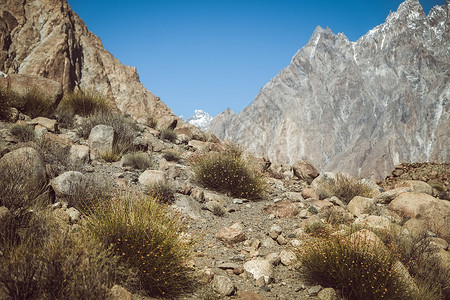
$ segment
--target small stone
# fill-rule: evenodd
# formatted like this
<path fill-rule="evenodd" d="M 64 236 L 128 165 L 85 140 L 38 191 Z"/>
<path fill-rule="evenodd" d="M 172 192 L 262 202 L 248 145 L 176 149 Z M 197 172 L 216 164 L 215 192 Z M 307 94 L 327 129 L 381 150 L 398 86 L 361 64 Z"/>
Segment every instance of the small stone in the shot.
<path fill-rule="evenodd" d="M 337 300 L 337 295 L 336 291 L 332 288 L 325 288 L 321 290 L 317 295 L 320 300 Z"/>
<path fill-rule="evenodd" d="M 131 300 L 132 298 L 132 294 L 124 288 L 118 285 L 114 285 L 111 289 L 110 291 L 111 297 L 110 299 L 113 300 Z"/>
<path fill-rule="evenodd" d="M 228 244 L 233 244 L 241 242 L 246 240 L 246 237 L 243 231 L 239 229 L 230 227 L 224 227 L 217 233 L 216 238 Z"/>
<path fill-rule="evenodd" d="M 283 250 L 280 254 L 280 259 L 282 264 L 286 266 L 289 266 L 295 264 L 297 261 L 297 256 L 290 250 Z"/>
<path fill-rule="evenodd" d="M 210 283 L 214 276 L 213 270 L 208 268 L 204 269 L 196 271 L 195 275 L 199 283 L 204 284 Z"/>
<path fill-rule="evenodd" d="M 322 290 L 322 286 L 318 285 L 311 287 L 308 289 L 307 290 L 308 295 L 311 296 L 315 296 Z"/>
<path fill-rule="evenodd" d="M 264 278 L 265 285 L 266 284 L 268 284 L 273 281 L 274 275 L 274 271 L 272 263 L 267 260 L 255 259 L 250 261 L 249 261 L 244 264 L 244 270 L 253 275 L 254 279 L 257 280 L 262 277 Z"/>
<path fill-rule="evenodd" d="M 66 210 L 66 213 L 68 213 L 70 217 L 71 221 L 72 222 L 74 223 L 79 221 L 81 213 L 75 208 L 74 207 L 70 207 L 70 208 Z"/>
<path fill-rule="evenodd" d="M 283 235 L 279 235 L 276 240 L 277 240 L 278 244 L 281 245 L 285 245 L 289 242 L 288 241 Z"/>
<path fill-rule="evenodd" d="M 212 286 L 214 291 L 220 294 L 225 296 L 229 296 L 233 294 L 234 293 L 236 288 L 230 278 L 226 276 L 218 275 L 220 276 L 215 276 L 213 282 Z"/>
<path fill-rule="evenodd" d="M 273 266 L 277 266 L 281 261 L 280 256 L 278 253 L 269 253 L 271 254 L 267 255 L 266 259 L 271 262 Z"/>

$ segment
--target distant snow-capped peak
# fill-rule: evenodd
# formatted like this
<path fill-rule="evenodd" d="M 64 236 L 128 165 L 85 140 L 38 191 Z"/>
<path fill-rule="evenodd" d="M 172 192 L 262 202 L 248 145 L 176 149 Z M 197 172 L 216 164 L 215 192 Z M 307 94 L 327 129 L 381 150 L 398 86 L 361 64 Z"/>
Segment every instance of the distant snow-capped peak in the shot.
<path fill-rule="evenodd" d="M 193 125 L 198 127 L 202 130 L 206 130 L 208 127 L 210 123 L 213 118 L 206 112 L 202 110 L 195 110 L 194 113 L 194 115 L 186 119 L 187 122 Z"/>

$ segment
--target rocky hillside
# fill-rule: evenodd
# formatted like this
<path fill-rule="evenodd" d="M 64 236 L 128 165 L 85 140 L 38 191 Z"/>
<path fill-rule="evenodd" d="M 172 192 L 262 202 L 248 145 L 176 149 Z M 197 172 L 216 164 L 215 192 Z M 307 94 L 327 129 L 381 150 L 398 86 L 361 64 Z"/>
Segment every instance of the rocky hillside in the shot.
<path fill-rule="evenodd" d="M 151 117 L 156 117 L 173 114 L 168 107 L 140 83 L 136 68 L 123 65 L 110 53 L 104 48 L 100 39 L 88 30 L 86 26 L 76 13 L 72 11 L 66 0 L 0 0 L 0 71 L 7 74 L 16 74 L 37 75 L 54 80 L 61 83 L 65 90 L 79 89 L 84 90 L 93 90 L 109 96 L 114 100 L 118 109 L 131 115 L 137 120 L 144 123 Z"/>
<path fill-rule="evenodd" d="M 308 159 L 322 171 L 342 171 L 359 176 L 381 179 L 396 165 L 402 162 L 414 162 L 427 161 L 446 162 L 450 157 L 449 127 L 450 67 L 450 4 L 434 7 L 427 16 L 417 0 L 407 0 L 394 12 L 390 13 L 385 22 L 370 31 L 355 42 L 350 42 L 343 33 L 335 34 L 330 29 L 316 28 L 308 44 L 297 52 L 289 65 L 264 86 L 251 105 L 234 117 L 212 122 L 210 130 L 218 136 L 240 144 L 259 156 L 268 156 L 270 160 L 290 164 L 300 159 Z M 231 122 L 230 126 L 223 126 L 223 122 Z"/>
<path fill-rule="evenodd" d="M 435 290 L 450 296 L 449 275 L 450 207 L 448 199 L 449 164 L 400 165 L 383 184 L 384 188 L 369 180 L 357 181 L 335 173 L 319 173 L 311 163 L 299 161 L 288 167 L 258 159 L 225 144 L 195 140 L 187 129 L 175 135 L 167 127 L 160 130 L 134 122 L 122 115 L 112 112 L 74 117 L 72 123 L 59 123 L 56 119 L 39 116 L 32 119 L 17 109 L 11 109 L 13 117 L 0 123 L 0 271 L 0 299 L 14 299 L 14 291 L 22 297 L 28 290 L 36 297 L 49 290 L 62 299 L 154 299 L 155 289 L 133 285 L 134 281 L 112 275 L 123 267 L 111 266 L 115 259 L 104 260 L 104 252 L 82 251 L 94 236 L 83 238 L 72 245 L 67 243 L 80 237 L 99 212 L 93 209 L 98 202 L 101 216 L 106 208 L 105 203 L 128 203 L 125 195 L 133 195 L 131 203 L 152 203 L 153 199 L 162 202 L 163 214 L 156 219 L 142 213 L 138 220 L 154 226 L 143 231 L 153 237 L 152 230 L 176 243 L 176 249 L 184 249 L 187 238 L 193 237 L 190 259 L 182 262 L 183 274 L 193 283 L 179 294 L 170 295 L 170 299 L 308 300 L 338 300 L 367 299 L 365 286 L 370 285 L 392 294 L 420 290 L 421 294 L 415 298 L 403 293 L 400 299 L 443 299 Z M 245 185 L 256 174 L 261 177 L 259 200 L 233 196 L 235 185 L 226 187 L 224 183 L 236 179 Z M 326 250 L 332 241 L 355 247 L 370 256 L 358 257 L 357 263 L 347 260 L 349 252 L 331 252 L 341 256 L 330 259 L 326 255 L 315 260 L 316 255 L 323 255 L 314 246 Z M 174 276 L 164 291 L 169 291 L 179 284 L 176 270 L 167 267 L 166 262 L 158 265 L 138 264 L 141 270 Z M 121 241 L 133 242 L 127 234 L 139 229 L 137 220 L 125 224 L 126 230 L 121 231 L 119 222 L 112 232 L 117 237 L 112 241 L 122 247 Z M 120 257 L 126 257 L 125 266 L 132 262 L 133 247 L 141 247 L 143 239 L 139 238 L 128 248 L 120 248 Z M 28 219 L 40 222 L 41 212 L 54 222 L 57 230 L 40 233 L 47 223 L 26 223 Z M 201 157 L 218 157 L 199 178 L 197 165 Z M 183 217 L 187 225 L 181 231 L 164 231 L 170 222 Z M 38 81 L 42 88 L 52 86 L 51 80 L 29 76 L 28 82 Z M 345 271 L 326 281 L 328 271 L 342 261 L 338 269 Z M 164 257 L 167 244 L 156 244 L 158 251 L 147 254 Z M 23 242 L 39 234 L 43 235 L 33 247 Z M 4 109 L 5 89 L 0 84 L 0 109 Z M 214 188 L 200 180 L 205 177 L 217 180 Z M 33 266 L 40 270 L 30 277 L 15 275 L 33 271 Z M 86 261 L 75 257 L 96 254 L 88 260 L 91 267 L 85 265 Z M 4 242 L 16 236 L 17 248 Z M 53 96 L 46 94 L 47 99 L 56 99 L 60 91 L 55 88 Z M 233 163 L 217 169 L 231 155 Z M 135 249 L 141 260 L 146 247 Z M 367 258 L 372 269 L 362 269 Z M 10 282 L 21 284 L 19 289 L 11 288 Z M 373 261 L 382 258 L 381 269 Z M 320 269 L 314 280 L 306 279 Z M 109 220 L 114 223 L 120 210 Z M 368 274 L 368 281 L 357 274 Z M 84 290 L 84 296 L 72 296 Z M 154 284 L 161 278 L 152 276 Z M 98 291 L 103 291 L 102 297 L 95 296 Z M 249 173 L 241 166 L 249 166 Z M 419 279 L 430 280 L 424 284 Z"/>

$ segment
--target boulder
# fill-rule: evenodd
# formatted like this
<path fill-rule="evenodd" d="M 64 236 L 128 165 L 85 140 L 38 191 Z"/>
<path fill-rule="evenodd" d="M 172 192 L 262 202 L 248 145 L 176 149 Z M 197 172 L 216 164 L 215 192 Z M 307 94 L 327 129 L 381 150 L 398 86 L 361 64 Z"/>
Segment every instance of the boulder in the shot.
<path fill-rule="evenodd" d="M 88 146 L 84 145 L 72 145 L 70 149 L 70 158 L 71 162 L 77 165 L 89 162 L 90 156 L 90 149 Z"/>
<path fill-rule="evenodd" d="M 317 297 L 321 300 L 338 300 L 336 291 L 332 288 L 323 288 L 317 295 Z"/>
<path fill-rule="evenodd" d="M 277 203 L 264 206 L 262 209 L 265 213 L 273 214 L 277 217 L 284 218 L 291 218 L 297 215 L 298 213 L 298 209 L 296 205 L 288 201 L 282 201 Z"/>
<path fill-rule="evenodd" d="M 399 195 L 389 204 L 389 208 L 401 216 L 417 219 L 423 221 L 427 228 L 438 235 L 438 236 L 447 240 L 450 240 L 450 202 L 445 200 L 441 200 L 433 197 L 427 194 L 421 193 L 408 192 Z"/>
<path fill-rule="evenodd" d="M 220 275 L 219 276 L 215 276 L 212 283 L 212 287 L 214 291 L 221 295 L 226 296 L 230 296 L 234 293 L 236 289 L 234 285 L 234 284 L 229 277 Z"/>
<path fill-rule="evenodd" d="M 269 260 L 255 259 L 244 263 L 244 270 L 249 273 L 252 274 L 254 279 L 258 280 L 262 277 L 264 278 L 264 282 L 267 284 L 271 283 L 274 279 L 274 269 L 272 264 Z"/>
<path fill-rule="evenodd" d="M 304 199 L 314 198 L 318 199 L 319 198 L 316 191 L 312 188 L 306 188 L 302 190 L 301 194 Z"/>
<path fill-rule="evenodd" d="M 319 186 L 322 181 L 326 181 L 332 183 L 336 181 L 336 174 L 331 172 L 325 172 L 321 174 L 312 181 L 311 186 L 313 188 L 317 191 L 318 186 Z"/>
<path fill-rule="evenodd" d="M 138 179 L 140 184 L 145 186 L 150 187 L 157 184 L 166 184 L 167 180 L 165 172 L 160 170 L 146 170 L 140 175 Z"/>
<path fill-rule="evenodd" d="M 97 158 L 102 154 L 100 153 L 105 153 L 112 152 L 116 134 L 113 127 L 106 125 L 100 124 L 93 127 L 91 131 L 88 139 L 89 145 L 91 149 L 91 156 L 93 156 L 93 159 Z"/>
<path fill-rule="evenodd" d="M 398 196 L 403 193 L 412 191 L 410 187 L 399 187 L 401 188 L 397 188 L 383 192 L 375 197 L 375 203 L 386 204 L 388 204 Z"/>
<path fill-rule="evenodd" d="M 297 161 L 292 167 L 294 175 L 298 177 L 299 179 L 304 180 L 309 184 L 311 184 L 314 179 L 319 176 L 319 172 L 318 171 L 311 163 L 304 161 Z"/>
<path fill-rule="evenodd" d="M 50 132 L 55 133 L 58 129 L 57 125 L 57 121 L 53 119 L 45 118 L 47 117 L 39 117 L 32 119 L 30 122 L 31 125 L 39 125 L 43 127 L 49 131 Z"/>
<path fill-rule="evenodd" d="M 19 195 L 26 201 L 31 200 L 41 191 L 47 182 L 45 163 L 40 153 L 33 148 L 29 147 L 24 147 L 10 152 L 4 155 L 0 160 L 0 176 L 1 180 L 0 187 L 0 194 L 5 197 Z"/>
<path fill-rule="evenodd" d="M 367 245 L 371 247 L 377 248 L 380 247 L 384 247 L 384 245 L 380 238 L 374 233 L 371 231 L 367 229 L 362 229 L 350 235 L 350 239 L 354 242 L 358 243 L 362 245 Z"/>
<path fill-rule="evenodd" d="M 39 76 L 34 75 L 18 74 L 10 74 L 5 78 L 0 76 L 0 86 L 6 87 L 18 94 L 20 96 L 26 95 L 29 91 L 34 90 L 38 92 L 43 94 L 50 102 L 52 107 L 56 108 L 63 96 L 63 87 L 59 82 Z M 24 103 L 12 103 L 14 107 L 21 109 L 23 108 Z"/>
<path fill-rule="evenodd" d="M 241 229 L 236 226 L 233 225 L 229 227 L 224 227 L 216 234 L 216 238 L 226 243 L 227 244 L 233 244 L 241 242 L 246 240 L 247 238 L 245 234 Z"/>
<path fill-rule="evenodd" d="M 61 197 L 68 196 L 75 196 L 86 189 L 89 183 L 88 179 L 85 175 L 80 172 L 76 171 L 67 171 L 60 175 L 50 181 L 50 184 L 55 192 L 56 195 Z"/>
<path fill-rule="evenodd" d="M 406 181 L 402 181 L 395 184 L 395 188 L 409 188 L 411 192 L 420 193 L 424 193 L 429 195 L 433 195 L 433 190 L 431 186 L 427 183 L 422 181 L 416 180 L 404 180 Z"/>
<path fill-rule="evenodd" d="M 373 199 L 359 196 L 356 196 L 348 203 L 347 208 L 352 214 L 359 217 L 360 216 L 364 214 L 370 214 L 374 211 L 376 207 Z"/>
<path fill-rule="evenodd" d="M 283 265 L 287 266 L 294 265 L 297 261 L 297 257 L 293 251 L 285 249 L 286 250 L 281 251 L 280 255 L 280 260 Z"/>
<path fill-rule="evenodd" d="M 175 208 L 179 210 L 184 214 L 188 216 L 193 219 L 200 219 L 201 217 L 201 208 L 198 202 L 188 196 L 180 194 L 175 194 L 175 201 L 173 205 Z"/>
<path fill-rule="evenodd" d="M 392 224 L 392 222 L 388 218 L 384 216 L 380 216 L 370 215 L 362 219 L 358 219 L 355 223 L 359 225 L 366 226 L 370 228 L 379 229 L 389 230 Z"/>

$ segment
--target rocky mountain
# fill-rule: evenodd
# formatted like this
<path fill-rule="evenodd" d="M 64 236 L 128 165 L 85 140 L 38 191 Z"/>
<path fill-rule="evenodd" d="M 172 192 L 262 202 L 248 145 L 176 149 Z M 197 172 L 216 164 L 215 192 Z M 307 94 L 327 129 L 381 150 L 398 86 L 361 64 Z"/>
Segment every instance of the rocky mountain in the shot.
<path fill-rule="evenodd" d="M 435 161 L 450 161 L 449 118 L 450 72 L 450 11 L 449 4 L 434 7 L 427 16 L 424 12 L 418 0 L 405 0 L 395 12 L 391 12 L 384 23 L 374 28 L 355 42 L 350 42 L 343 33 L 335 34 L 328 28 L 317 27 L 308 43 L 294 55 L 290 64 L 264 86 L 252 103 L 234 118 L 224 131 L 220 121 L 213 120 L 210 130 L 220 137 L 234 141 L 260 156 L 266 155 L 273 161 L 290 164 L 300 159 L 308 159 L 321 170 L 347 173 L 365 177 L 380 178 L 400 162 Z M 231 120 L 223 117 L 226 123 Z"/>
<path fill-rule="evenodd" d="M 228 107 L 226 110 L 218 115 L 212 119 L 209 125 L 208 129 L 209 131 L 214 133 L 219 139 L 223 140 L 227 134 L 226 133 L 227 129 L 231 124 L 232 120 L 236 117 L 236 113 Z"/>
<path fill-rule="evenodd" d="M 157 97 L 145 88 L 140 82 L 136 68 L 123 65 L 112 54 L 105 50 L 99 37 L 90 32 L 76 13 L 72 11 L 66 0 L 0 0 L 0 71 L 9 74 L 18 74 L 37 75 L 51 79 L 63 84 L 64 90 L 82 89 L 98 91 L 111 97 L 120 111 L 128 113 L 141 122 L 147 122 L 150 117 L 157 117 L 172 114 L 170 109 Z"/>
<path fill-rule="evenodd" d="M 194 115 L 186 119 L 186 122 L 195 126 L 196 126 L 202 130 L 206 130 L 208 127 L 212 119 L 213 119 L 211 115 L 210 115 L 206 112 L 202 110 L 194 110 Z"/>

